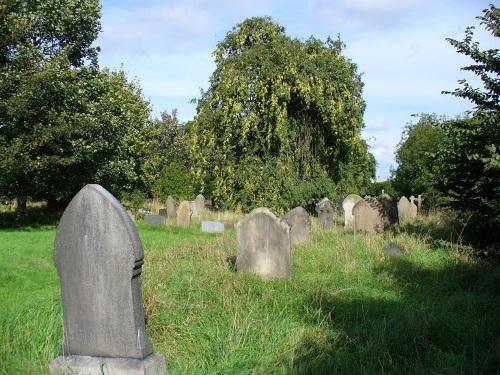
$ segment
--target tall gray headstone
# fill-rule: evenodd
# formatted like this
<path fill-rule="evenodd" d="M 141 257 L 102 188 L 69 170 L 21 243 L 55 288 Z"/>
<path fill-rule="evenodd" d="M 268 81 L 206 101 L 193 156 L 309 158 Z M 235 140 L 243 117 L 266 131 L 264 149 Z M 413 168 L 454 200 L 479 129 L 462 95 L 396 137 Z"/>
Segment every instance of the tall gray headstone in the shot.
<path fill-rule="evenodd" d="M 181 227 L 187 228 L 190 226 L 192 213 L 191 209 L 191 205 L 189 201 L 182 201 L 179 206 L 178 210 L 177 211 L 177 225 Z"/>
<path fill-rule="evenodd" d="M 168 196 L 166 203 L 167 209 L 167 219 L 175 219 L 177 216 L 176 211 L 176 207 L 175 200 L 172 196 Z"/>
<path fill-rule="evenodd" d="M 78 374 L 165 374 L 165 360 L 163 356 L 154 352 L 145 328 L 141 291 L 140 276 L 144 259 L 143 250 L 135 227 L 124 208 L 108 191 L 98 185 L 87 185 L 74 197 L 65 210 L 58 226 L 54 250 L 54 257 L 61 284 L 63 309 L 64 333 L 61 356 L 57 357 L 49 366 L 51 373 Z"/>
<path fill-rule="evenodd" d="M 423 200 L 422 195 L 419 194 L 417 197 L 417 204 L 418 212 L 421 213 L 422 207 L 422 202 Z"/>
<path fill-rule="evenodd" d="M 297 244 L 302 243 L 308 240 L 311 227 L 311 219 L 309 213 L 302 207 L 296 207 L 287 213 L 284 218 L 290 227 L 290 236 L 292 244 Z"/>
<path fill-rule="evenodd" d="M 316 206 L 316 211 L 318 215 L 318 224 L 321 229 L 331 229 L 334 225 L 334 208 L 332 202 L 327 198 L 323 198 Z"/>
<path fill-rule="evenodd" d="M 196 204 L 196 201 L 189 201 L 189 203 L 191 211 L 191 217 L 198 217 L 199 215 Z"/>
<path fill-rule="evenodd" d="M 343 200 L 342 205 L 344 213 L 344 228 L 347 229 L 353 229 L 354 225 L 354 217 L 352 213 L 352 210 L 355 204 L 363 199 L 358 195 L 354 194 L 350 194 Z"/>
<path fill-rule="evenodd" d="M 196 210 L 198 214 L 198 215 L 202 215 L 205 211 L 205 199 L 203 195 L 199 194 L 196 198 L 195 201 Z"/>
<path fill-rule="evenodd" d="M 277 217 L 267 208 L 257 208 L 243 218 L 236 224 L 237 240 L 237 253 L 236 266 L 238 271 L 245 271 L 254 273 L 266 278 L 281 277 L 291 277 L 291 255 L 290 228 L 286 221 L 281 220 Z"/>
<path fill-rule="evenodd" d="M 354 231 L 364 233 L 379 233 L 384 231 L 398 222 L 397 210 L 392 200 L 384 197 L 380 197 L 378 198 L 370 198 L 359 201 L 353 208 L 354 224 Z"/>

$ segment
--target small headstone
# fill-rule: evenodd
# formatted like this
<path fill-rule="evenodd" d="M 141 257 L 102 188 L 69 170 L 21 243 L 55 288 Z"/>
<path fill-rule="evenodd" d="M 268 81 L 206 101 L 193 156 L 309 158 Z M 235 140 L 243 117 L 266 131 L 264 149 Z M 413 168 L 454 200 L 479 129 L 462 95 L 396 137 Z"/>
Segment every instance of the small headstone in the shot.
<path fill-rule="evenodd" d="M 267 208 L 257 208 L 243 218 L 236 224 L 237 240 L 237 253 L 236 266 L 238 271 L 246 271 L 254 273 L 264 277 L 291 277 L 291 257 L 290 228 L 286 221 L 281 220 L 277 217 Z"/>
<path fill-rule="evenodd" d="M 378 233 L 382 232 L 398 222 L 398 217 L 396 208 L 392 200 L 382 197 L 374 198 L 364 199 L 358 202 L 353 208 L 354 224 L 354 231 L 364 233 Z"/>
<path fill-rule="evenodd" d="M 423 200 L 422 195 L 419 194 L 417 197 L 417 204 L 418 212 L 421 213 L 422 207 L 422 202 Z"/>
<path fill-rule="evenodd" d="M 290 236 L 292 244 L 297 244 L 305 242 L 309 237 L 311 226 L 311 221 L 309 213 L 302 207 L 296 207 L 287 213 L 284 218 L 290 227 Z"/>
<path fill-rule="evenodd" d="M 167 218 L 170 219 L 175 219 L 177 216 L 176 211 L 175 200 L 172 196 L 168 196 L 166 203 L 167 209 Z"/>
<path fill-rule="evenodd" d="M 165 208 L 160 208 L 159 211 L 159 215 L 164 216 L 166 219 L 167 217 L 167 209 Z"/>
<path fill-rule="evenodd" d="M 384 251 L 389 254 L 392 255 L 404 255 L 405 251 L 405 249 L 401 246 L 395 243 L 390 243 L 384 247 Z"/>
<path fill-rule="evenodd" d="M 159 226 L 164 224 L 166 220 L 166 217 L 162 215 L 145 214 L 144 217 L 145 222 L 149 225 L 152 226 Z"/>
<path fill-rule="evenodd" d="M 201 226 L 201 228 L 202 232 L 213 233 L 223 233 L 225 228 L 224 223 L 217 221 L 202 221 Z"/>
<path fill-rule="evenodd" d="M 354 217 L 352 214 L 352 210 L 355 204 L 363 199 L 359 195 L 353 194 L 349 194 L 344 200 L 342 204 L 343 209 L 344 213 L 344 228 L 347 229 L 352 229 L 354 225 Z"/>
<path fill-rule="evenodd" d="M 331 229 L 334 225 L 334 210 L 333 205 L 328 198 L 323 198 L 316 206 L 316 211 L 318 215 L 318 224 L 321 229 Z"/>
<path fill-rule="evenodd" d="M 145 330 L 144 315 L 142 302 L 140 278 L 144 256 L 140 240 L 135 227 L 124 208 L 111 194 L 99 185 L 87 185 L 73 198 L 62 215 L 57 231 L 54 249 L 54 257 L 61 284 L 64 331 L 62 354 L 49 365 L 51 374 L 166 374 L 165 360 L 162 355 L 153 352 L 152 344 Z"/>
<path fill-rule="evenodd" d="M 399 219 L 401 221 L 414 219 L 416 216 L 417 211 L 417 207 L 412 203 L 404 196 L 403 195 L 398 202 L 397 207 Z"/>
<path fill-rule="evenodd" d="M 196 210 L 198 214 L 198 215 L 202 215 L 205 211 L 205 199 L 203 195 L 199 194 L 196 198 L 195 201 Z"/>
<path fill-rule="evenodd" d="M 198 217 L 199 214 L 197 209 L 196 202 L 194 201 L 189 201 L 189 203 L 191 211 L 191 217 Z"/>
<path fill-rule="evenodd" d="M 177 225 L 181 227 L 188 228 L 190 225 L 192 213 L 191 209 L 191 205 L 189 201 L 182 201 L 179 206 L 178 210 L 177 211 Z"/>

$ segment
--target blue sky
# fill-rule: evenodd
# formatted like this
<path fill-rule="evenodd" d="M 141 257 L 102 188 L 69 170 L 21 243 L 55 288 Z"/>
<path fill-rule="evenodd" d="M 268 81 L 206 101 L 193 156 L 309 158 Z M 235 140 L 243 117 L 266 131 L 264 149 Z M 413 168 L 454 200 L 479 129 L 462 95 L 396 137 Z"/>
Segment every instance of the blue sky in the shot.
<path fill-rule="evenodd" d="M 311 0 L 295 1 L 273 0 L 234 1 L 218 0 L 191 0 L 157 1 L 107 0 L 102 2 L 102 31 L 96 43 L 101 48 L 100 66 L 115 69 L 123 68 L 131 78 L 138 81 L 147 100 L 151 102 L 154 115 L 177 108 L 180 119 L 184 121 L 192 119 L 195 113 L 195 105 L 189 103 L 191 99 L 199 97 L 200 88 L 207 89 L 209 79 L 215 67 L 212 54 L 216 46 L 235 25 L 250 17 L 268 15 L 285 27 L 288 36 L 305 39 L 312 35 L 322 39 L 339 34 L 347 46 L 343 54 L 356 63 L 363 74 L 364 96 L 367 105 L 364 118 L 365 127 L 362 133 L 377 161 L 377 180 L 383 180 L 389 176 L 391 166 L 395 167 L 394 152 L 401 137 L 402 128 L 417 113 L 435 113 L 453 117 L 473 108 L 468 101 L 440 93 L 456 88 L 458 79 L 466 78 L 472 82 L 477 82 L 472 75 L 459 69 L 471 62 L 466 57 L 459 54 L 445 41 L 446 37 L 461 39 L 466 26 L 479 24 L 475 17 L 493 1 L 465 0 L 461 1 L 401 0 Z M 493 38 L 477 26 L 476 37 L 484 48 L 493 46 Z"/>

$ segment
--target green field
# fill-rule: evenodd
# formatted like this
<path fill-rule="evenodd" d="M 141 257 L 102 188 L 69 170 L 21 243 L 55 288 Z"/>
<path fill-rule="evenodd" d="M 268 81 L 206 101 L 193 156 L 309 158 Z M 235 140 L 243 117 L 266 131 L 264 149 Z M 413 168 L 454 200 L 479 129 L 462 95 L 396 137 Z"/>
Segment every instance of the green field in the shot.
<path fill-rule="evenodd" d="M 235 272 L 236 241 L 234 229 L 220 235 L 203 234 L 195 224 L 190 230 L 182 230 L 170 225 L 160 229 L 149 228 L 139 221 L 138 228 L 145 251 L 142 285 L 148 332 L 156 350 L 167 357 L 168 374 L 499 374 L 500 363 L 500 268 L 473 259 L 465 248 L 432 239 L 432 225 L 423 221 L 382 235 L 360 236 L 337 229 L 322 233 L 314 227 L 310 242 L 292 248 L 293 276 L 290 280 L 262 280 L 254 276 Z M 44 226 L 36 228 L 0 230 L 0 374 L 44 374 L 50 361 L 59 353 L 62 329 L 59 283 L 51 254 L 56 227 Z M 387 256 L 382 249 L 388 242 L 397 242 L 407 249 L 405 256 Z"/>

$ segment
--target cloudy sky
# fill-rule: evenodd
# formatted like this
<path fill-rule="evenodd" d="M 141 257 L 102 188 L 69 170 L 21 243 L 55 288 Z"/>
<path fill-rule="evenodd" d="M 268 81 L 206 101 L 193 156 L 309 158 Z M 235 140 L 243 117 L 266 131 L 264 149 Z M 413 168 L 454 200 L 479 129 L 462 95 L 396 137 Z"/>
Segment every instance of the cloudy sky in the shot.
<path fill-rule="evenodd" d="M 449 95 L 442 95 L 441 90 L 454 90 L 459 79 L 466 78 L 474 82 L 469 73 L 459 70 L 471 61 L 459 54 L 445 41 L 446 37 L 462 39 L 466 25 L 478 25 L 477 15 L 493 1 L 463 0 L 277 0 L 228 1 L 224 0 L 174 0 L 168 1 L 102 0 L 102 31 L 96 44 L 101 47 L 100 66 L 115 69 L 123 67 L 131 79 L 136 79 L 142 88 L 146 99 L 151 102 L 154 116 L 165 110 L 178 109 L 180 119 L 184 121 L 192 119 L 196 108 L 189 100 L 199 97 L 200 88 L 207 89 L 209 78 L 215 67 L 212 54 L 217 44 L 231 28 L 249 17 L 268 15 L 285 27 L 288 35 L 295 38 L 305 39 L 312 35 L 322 39 L 339 34 L 347 46 L 343 54 L 356 63 L 363 74 L 364 96 L 366 103 L 364 136 L 377 160 L 377 180 L 383 180 L 389 176 L 391 166 L 395 168 L 394 151 L 400 139 L 403 126 L 414 118 L 410 115 L 420 113 L 435 113 L 453 117 L 473 108 L 469 102 Z M 495 41 L 479 26 L 475 32 L 482 46 L 491 47 Z"/>

